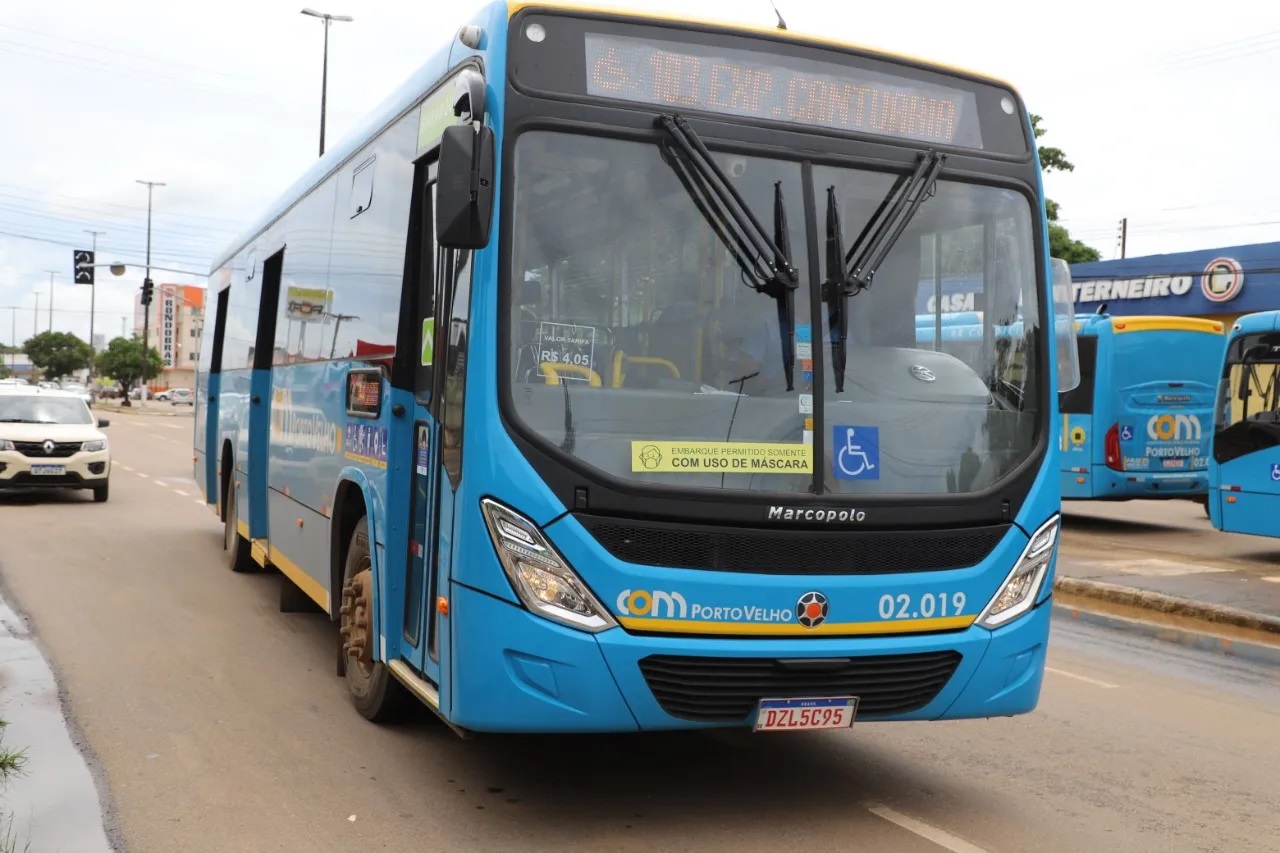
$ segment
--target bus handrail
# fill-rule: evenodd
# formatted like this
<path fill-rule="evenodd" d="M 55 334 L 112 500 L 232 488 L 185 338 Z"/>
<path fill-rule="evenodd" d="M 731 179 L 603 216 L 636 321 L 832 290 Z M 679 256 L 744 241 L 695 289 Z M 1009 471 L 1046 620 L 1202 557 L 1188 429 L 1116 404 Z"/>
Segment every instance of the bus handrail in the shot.
<path fill-rule="evenodd" d="M 674 363 L 666 359 L 648 356 L 631 356 L 620 350 L 615 353 L 613 361 L 613 388 L 623 387 L 624 376 L 623 363 L 629 363 L 658 366 L 666 368 L 672 375 L 674 379 L 680 380 L 680 372 Z"/>
<path fill-rule="evenodd" d="M 591 368 L 583 366 L 548 362 L 542 362 L 540 366 L 546 378 L 546 384 L 551 385 L 560 384 L 560 372 L 565 371 L 578 374 L 589 381 L 590 387 L 603 387 L 603 383 L 599 374 Z"/>

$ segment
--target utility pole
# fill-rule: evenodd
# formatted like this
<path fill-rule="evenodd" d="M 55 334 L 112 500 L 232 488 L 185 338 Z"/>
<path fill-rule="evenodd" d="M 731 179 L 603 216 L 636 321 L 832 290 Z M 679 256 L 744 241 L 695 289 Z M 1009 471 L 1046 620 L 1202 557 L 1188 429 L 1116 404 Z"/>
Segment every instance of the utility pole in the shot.
<path fill-rule="evenodd" d="M 94 357 L 91 358 L 89 368 L 89 377 L 91 381 L 94 377 L 94 363 L 96 360 L 96 351 L 94 343 L 96 298 L 96 278 L 95 281 L 91 286 L 91 297 L 89 343 Z M 86 229 L 86 233 L 92 234 L 92 250 L 96 259 L 96 244 L 98 236 L 106 234 L 104 232 Z"/>
<path fill-rule="evenodd" d="M 150 307 L 153 285 L 150 278 L 151 258 L 152 198 L 154 188 L 166 186 L 163 182 L 138 180 L 135 182 L 147 186 L 148 192 L 147 226 L 146 239 L 146 270 L 143 284 L 142 295 L 144 318 L 143 338 L 141 352 L 142 359 L 141 368 L 141 384 L 139 401 L 144 407 L 148 396 L 148 388 L 146 375 L 149 362 L 149 327 Z"/>
<path fill-rule="evenodd" d="M 1120 255 L 1121 259 L 1126 258 L 1127 238 L 1127 217 L 1122 219 L 1120 225 Z"/>
<path fill-rule="evenodd" d="M 56 271 L 52 270 L 46 270 L 50 276 L 50 293 L 48 313 L 49 315 L 49 332 L 53 332 L 54 290 L 54 278 Z"/>
<path fill-rule="evenodd" d="M 338 15 L 318 12 L 309 8 L 304 8 L 300 13 L 321 19 L 324 27 L 324 49 L 322 71 L 322 88 L 320 126 L 319 155 L 323 156 L 325 148 L 325 137 L 327 86 L 327 62 L 329 29 L 332 21 L 349 22 L 353 21 L 352 16 Z"/>
<path fill-rule="evenodd" d="M 33 312 L 33 337 L 38 334 L 39 297 L 39 293 L 35 293 L 35 308 Z"/>

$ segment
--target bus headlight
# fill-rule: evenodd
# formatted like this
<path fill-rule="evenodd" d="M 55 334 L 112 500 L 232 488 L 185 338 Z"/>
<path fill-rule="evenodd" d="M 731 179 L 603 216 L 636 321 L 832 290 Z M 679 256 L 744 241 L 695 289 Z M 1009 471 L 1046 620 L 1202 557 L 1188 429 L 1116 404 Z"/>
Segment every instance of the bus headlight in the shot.
<path fill-rule="evenodd" d="M 482 499 L 481 506 L 488 530 L 500 561 L 517 595 L 528 608 L 547 618 L 578 629 L 594 633 L 616 627 L 617 623 L 532 521 L 491 499 Z"/>
<path fill-rule="evenodd" d="M 977 624 L 993 629 L 1005 624 L 1029 611 L 1034 604 L 1047 575 L 1049 565 L 1055 550 L 1060 524 L 1060 516 L 1056 514 L 1037 529 L 1008 576 L 977 620 Z"/>

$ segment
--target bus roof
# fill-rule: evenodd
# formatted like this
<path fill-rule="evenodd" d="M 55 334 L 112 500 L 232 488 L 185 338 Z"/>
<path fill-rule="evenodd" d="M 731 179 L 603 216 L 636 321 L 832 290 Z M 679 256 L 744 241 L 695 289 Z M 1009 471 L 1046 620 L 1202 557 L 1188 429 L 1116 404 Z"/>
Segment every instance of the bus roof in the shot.
<path fill-rule="evenodd" d="M 1248 313 L 1237 318 L 1231 330 L 1231 335 L 1270 331 L 1274 331 L 1280 321 L 1280 311 L 1276 310 Z"/>
<path fill-rule="evenodd" d="M 692 15 L 688 16 L 559 0 L 493 0 L 458 22 L 419 69 L 321 157 L 274 201 L 266 211 L 216 256 L 209 274 L 213 276 L 273 223 L 362 149 L 371 139 L 414 107 L 449 71 L 467 58 L 485 52 L 468 48 L 457 37 L 462 26 L 472 24 L 491 30 L 504 26 L 510 17 L 527 8 L 542 8 L 552 11 L 608 13 L 642 20 L 711 26 L 748 34 L 764 35 L 785 41 L 857 51 L 912 64 L 946 74 L 966 76 L 976 80 L 1005 87 L 1020 99 L 1016 89 L 1004 81 L 970 71 L 891 52 L 864 47 L 819 36 L 737 22 L 719 21 Z M 491 60 L 489 66 L 505 72 L 505 56 Z"/>

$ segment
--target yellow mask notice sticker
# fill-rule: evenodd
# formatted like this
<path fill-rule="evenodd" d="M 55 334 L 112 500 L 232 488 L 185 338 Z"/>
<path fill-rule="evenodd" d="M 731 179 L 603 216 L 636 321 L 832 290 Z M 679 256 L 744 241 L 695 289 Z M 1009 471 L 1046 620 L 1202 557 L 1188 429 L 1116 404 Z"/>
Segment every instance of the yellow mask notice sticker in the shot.
<path fill-rule="evenodd" d="M 760 442 L 693 442 L 671 441 L 632 441 L 632 471 L 656 473 L 723 473 L 780 474 L 812 473 L 812 446 L 803 444 Z"/>

